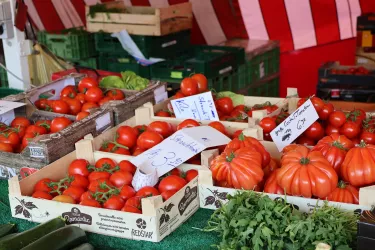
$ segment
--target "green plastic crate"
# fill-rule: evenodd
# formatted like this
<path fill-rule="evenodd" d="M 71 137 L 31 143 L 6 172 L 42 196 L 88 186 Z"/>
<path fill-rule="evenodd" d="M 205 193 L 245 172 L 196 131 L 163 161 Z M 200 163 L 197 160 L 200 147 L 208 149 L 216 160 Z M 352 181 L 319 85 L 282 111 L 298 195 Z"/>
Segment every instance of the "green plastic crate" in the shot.
<path fill-rule="evenodd" d="M 154 79 L 168 79 L 168 82 L 178 82 L 194 73 L 202 73 L 208 78 L 214 78 L 219 77 L 237 69 L 240 65 L 244 64 L 245 58 L 244 48 L 217 46 L 203 46 L 193 46 L 180 57 L 174 60 L 167 60 L 151 65 L 151 77 Z"/>
<path fill-rule="evenodd" d="M 268 79 L 253 83 L 247 87 L 240 90 L 236 91 L 237 93 L 249 96 L 254 96 L 275 97 L 279 97 L 279 75 L 275 73 L 275 76 L 273 76 Z"/>
<path fill-rule="evenodd" d="M 279 72 L 280 58 L 280 47 L 276 47 L 271 50 L 265 52 L 254 57 L 250 60 L 246 62 L 247 68 L 249 69 L 248 78 L 247 82 L 254 82 L 266 77 L 274 74 Z"/>
<path fill-rule="evenodd" d="M 75 61 L 72 61 L 73 64 L 80 66 L 94 69 L 98 69 L 98 57 L 93 57 L 89 58 Z"/>
<path fill-rule="evenodd" d="M 45 45 L 56 55 L 65 59 L 79 60 L 95 56 L 97 53 L 95 49 L 94 35 L 90 33 L 86 32 L 75 33 L 59 34 L 55 34 L 43 32 L 39 32 L 38 36 L 39 42 Z"/>
<path fill-rule="evenodd" d="M 0 87 L 8 87 L 8 80 L 7 71 L 1 67 L 0 68 Z"/>
<path fill-rule="evenodd" d="M 23 90 L 14 89 L 10 88 L 0 87 L 0 98 L 3 98 L 10 95 L 18 94 L 24 92 Z"/>
<path fill-rule="evenodd" d="M 179 53 L 186 50 L 190 47 L 190 30 L 189 30 L 179 32 L 163 36 L 151 36 L 131 35 L 133 40 L 146 58 L 173 58 Z M 122 47 L 118 39 L 111 37 L 111 34 L 101 32 L 99 33 L 95 33 L 95 46 L 97 51 L 102 52 L 114 54 L 122 53 L 120 54 L 128 54 Z"/>
<path fill-rule="evenodd" d="M 144 66 L 138 63 L 137 62 L 133 57 L 125 55 L 121 56 L 117 56 L 105 54 L 100 54 L 99 59 L 99 69 L 113 72 L 132 71 L 141 77 L 149 79 L 150 77 L 150 66 Z"/>

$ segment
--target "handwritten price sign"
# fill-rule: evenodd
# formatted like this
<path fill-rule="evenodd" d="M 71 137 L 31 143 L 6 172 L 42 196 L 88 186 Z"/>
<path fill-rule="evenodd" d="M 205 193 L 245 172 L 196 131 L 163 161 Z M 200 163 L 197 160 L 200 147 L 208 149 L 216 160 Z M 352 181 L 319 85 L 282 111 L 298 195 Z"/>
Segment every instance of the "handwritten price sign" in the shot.
<path fill-rule="evenodd" d="M 214 103 L 211 92 L 207 92 L 201 94 L 175 100 L 172 100 L 171 102 L 176 118 L 182 118 L 180 119 L 191 118 L 201 120 L 210 120 L 219 121 L 219 119 Z"/>
<path fill-rule="evenodd" d="M 280 151 L 286 146 L 290 144 L 310 126 L 316 121 L 319 117 L 311 101 L 309 100 L 302 105 L 294 112 L 288 117 L 278 126 L 271 132 L 271 136 L 273 140 Z"/>
<path fill-rule="evenodd" d="M 207 148 L 226 144 L 230 142 L 229 138 L 223 134 L 209 126 L 200 126 L 202 127 L 185 128 L 187 129 L 180 130 L 175 133 L 156 146 L 148 150 L 134 158 L 130 161 L 138 168 L 133 180 L 133 185 L 136 189 L 146 185 L 156 185 L 158 178 L 186 161 L 195 155 L 198 154 Z"/>

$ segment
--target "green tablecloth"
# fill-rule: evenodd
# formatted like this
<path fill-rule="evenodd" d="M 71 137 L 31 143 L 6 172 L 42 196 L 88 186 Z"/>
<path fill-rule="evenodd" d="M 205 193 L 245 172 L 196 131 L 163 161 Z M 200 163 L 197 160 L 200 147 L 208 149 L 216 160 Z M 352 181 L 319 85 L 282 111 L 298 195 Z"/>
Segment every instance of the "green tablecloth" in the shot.
<path fill-rule="evenodd" d="M 203 232 L 193 228 L 203 228 L 212 213 L 213 210 L 199 209 L 194 215 L 171 234 L 159 243 L 155 243 L 142 241 L 135 241 L 119 238 L 104 236 L 92 233 L 88 233 L 89 242 L 98 249 L 108 250 L 121 249 L 129 249 L 133 250 L 144 249 L 150 250 L 167 249 L 179 250 L 180 249 L 186 250 L 205 249 L 215 249 L 210 246 L 220 241 L 215 234 Z M 18 230 L 23 231 L 33 227 L 37 224 L 24 220 L 16 219 L 11 216 L 8 197 L 8 182 L 0 179 L 0 224 L 8 223 L 11 222 L 17 224 Z"/>

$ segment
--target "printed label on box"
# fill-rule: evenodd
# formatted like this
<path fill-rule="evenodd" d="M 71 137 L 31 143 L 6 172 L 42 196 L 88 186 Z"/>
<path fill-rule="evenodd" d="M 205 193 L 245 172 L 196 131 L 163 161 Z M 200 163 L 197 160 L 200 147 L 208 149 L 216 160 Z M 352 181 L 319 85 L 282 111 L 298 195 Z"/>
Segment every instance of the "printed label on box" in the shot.
<path fill-rule="evenodd" d="M 311 125 L 316 121 L 319 117 L 311 101 L 312 100 L 308 100 L 295 111 L 270 133 L 272 138 L 280 152 L 286 146 L 290 144 L 300 135 Z"/>
<path fill-rule="evenodd" d="M 44 151 L 42 147 L 30 147 L 32 146 L 29 147 L 30 153 L 30 157 L 35 158 L 45 158 L 44 153 Z"/>
<path fill-rule="evenodd" d="M 185 119 L 189 118 L 201 120 L 208 120 L 219 121 L 219 119 L 215 105 L 212 96 L 211 92 L 207 92 L 201 94 L 170 101 L 177 119 Z"/>

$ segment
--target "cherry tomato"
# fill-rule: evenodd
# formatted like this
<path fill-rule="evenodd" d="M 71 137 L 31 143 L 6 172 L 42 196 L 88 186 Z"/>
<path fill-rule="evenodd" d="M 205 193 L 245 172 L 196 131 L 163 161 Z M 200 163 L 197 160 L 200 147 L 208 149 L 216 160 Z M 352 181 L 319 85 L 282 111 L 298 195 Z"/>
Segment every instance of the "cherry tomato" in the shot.
<path fill-rule="evenodd" d="M 86 190 L 81 187 L 73 186 L 71 186 L 67 188 L 63 193 L 63 195 L 68 195 L 73 198 L 76 202 L 79 202 L 80 200 L 81 195 L 85 192 L 85 191 Z"/>
<path fill-rule="evenodd" d="M 151 122 L 147 127 L 147 131 L 152 131 L 158 133 L 164 137 L 162 138 L 166 138 L 169 137 L 172 133 L 173 135 L 173 128 L 171 124 L 163 121 L 153 121 L 155 122 Z"/>
<path fill-rule="evenodd" d="M 117 89 L 111 89 L 106 92 L 106 96 L 112 99 L 113 100 L 121 100 L 125 99 L 125 95 L 124 94 L 121 90 Z"/>
<path fill-rule="evenodd" d="M 70 114 L 75 115 L 76 115 L 81 111 L 82 105 L 80 101 L 76 99 L 66 99 L 65 101 L 68 105 L 70 110 Z"/>
<path fill-rule="evenodd" d="M 121 211 L 126 212 L 135 213 L 142 214 L 142 211 L 139 209 L 135 207 L 126 205 L 121 209 Z"/>
<path fill-rule="evenodd" d="M 230 114 L 234 108 L 232 99 L 228 97 L 224 97 L 219 99 L 215 102 L 218 112 L 219 111 L 226 115 L 230 115 Z"/>
<path fill-rule="evenodd" d="M 137 140 L 137 131 L 133 128 L 129 126 L 122 126 L 117 129 L 115 139 L 116 137 L 116 142 L 129 148 L 131 148 L 136 144 Z"/>
<path fill-rule="evenodd" d="M 136 168 L 130 161 L 126 160 L 122 160 L 118 165 L 120 169 L 120 171 L 131 172 L 129 173 L 134 174 L 136 172 Z"/>
<path fill-rule="evenodd" d="M 84 159 L 76 159 L 71 162 L 68 168 L 68 174 L 71 175 L 80 175 L 86 177 L 88 177 L 90 173 L 88 169 L 89 165 L 90 165 L 88 161 Z"/>
<path fill-rule="evenodd" d="M 95 164 L 95 168 L 101 169 L 106 170 L 104 169 L 110 170 L 115 168 L 116 167 L 116 163 L 113 160 L 109 158 L 102 158 L 98 160 Z"/>
<path fill-rule="evenodd" d="M 103 106 L 106 102 L 107 103 L 112 100 L 110 97 L 105 97 L 101 99 L 98 103 L 99 106 Z"/>
<path fill-rule="evenodd" d="M 342 127 L 340 129 L 340 134 L 345 135 L 347 138 L 352 139 L 358 136 L 360 132 L 360 128 L 358 124 L 352 121 L 346 121 Z"/>
<path fill-rule="evenodd" d="M 161 111 L 163 110 L 159 111 L 155 114 L 155 116 L 164 117 L 171 117 L 171 114 L 169 112 L 165 111 Z"/>
<path fill-rule="evenodd" d="M 81 93 L 78 93 L 75 98 L 77 100 L 79 100 L 82 105 L 86 102 L 85 99 L 85 94 Z"/>
<path fill-rule="evenodd" d="M 323 120 L 327 120 L 329 116 L 334 110 L 334 106 L 330 103 L 325 103 L 321 110 L 318 114 L 320 119 Z"/>
<path fill-rule="evenodd" d="M 9 144 L 14 148 L 12 149 L 16 149 L 20 143 L 21 142 L 20 138 L 16 132 L 12 131 L 4 131 L 0 133 L 0 142 Z"/>
<path fill-rule="evenodd" d="M 126 201 L 131 198 L 135 196 L 136 194 L 135 190 L 130 186 L 129 185 L 125 185 L 121 188 L 119 196 L 125 201 Z"/>
<path fill-rule="evenodd" d="M 76 202 L 71 196 L 67 195 L 59 195 L 55 197 L 51 200 L 64 203 L 76 204 Z"/>
<path fill-rule="evenodd" d="M 276 128 L 276 124 L 275 119 L 274 119 L 270 117 L 266 117 L 264 118 L 259 122 L 259 126 L 262 128 L 264 133 L 269 133 L 275 129 Z"/>
<path fill-rule="evenodd" d="M 64 87 L 60 93 L 60 98 L 67 97 L 72 99 L 76 97 L 77 93 L 75 87 L 75 86 L 70 85 L 65 87 Z"/>
<path fill-rule="evenodd" d="M 15 117 L 17 118 L 13 119 L 10 125 L 10 126 L 15 128 L 20 127 L 27 127 L 31 125 L 31 123 L 27 118 L 23 117 Z"/>
<path fill-rule="evenodd" d="M 109 179 L 111 175 L 109 172 L 101 171 L 94 171 L 89 174 L 88 179 L 90 183 L 96 180 L 101 179 Z"/>
<path fill-rule="evenodd" d="M 104 208 L 112 210 L 120 210 L 124 207 L 125 203 L 123 199 L 119 196 L 113 195 L 115 196 L 111 196 L 103 205 Z"/>
<path fill-rule="evenodd" d="M 198 88 L 198 83 L 195 79 L 189 78 L 184 78 L 181 83 L 180 86 L 181 91 L 183 95 L 188 96 L 190 96 L 195 95 L 199 93 Z"/>
<path fill-rule="evenodd" d="M 169 191 L 162 192 L 161 195 L 163 199 L 163 201 L 166 201 L 167 200 L 175 194 L 178 190 L 167 190 Z"/>
<path fill-rule="evenodd" d="M 98 87 L 99 86 L 97 81 L 93 78 L 89 77 L 85 77 L 79 82 L 78 87 L 78 91 L 81 93 L 86 93 L 86 91 L 90 88 L 94 87 Z"/>
<path fill-rule="evenodd" d="M 70 186 L 74 186 L 79 187 L 86 189 L 88 187 L 89 183 L 88 179 L 85 177 L 84 176 L 75 174 L 76 175 L 72 175 L 71 177 L 73 181 L 70 184 Z"/>
<path fill-rule="evenodd" d="M 0 142 L 0 151 L 5 152 L 13 152 L 13 148 L 11 144 Z"/>
<path fill-rule="evenodd" d="M 192 170 L 188 170 L 186 173 L 185 179 L 188 183 L 189 182 L 195 178 L 197 175 L 198 177 L 198 171 L 194 169 L 190 169 Z"/>
<path fill-rule="evenodd" d="M 40 191 L 44 192 L 49 193 L 53 190 L 52 189 L 49 185 L 52 181 L 52 180 L 48 178 L 44 178 L 40 180 L 34 185 L 34 194 L 36 191 Z"/>
<path fill-rule="evenodd" d="M 76 121 L 79 121 L 90 115 L 90 113 L 88 112 L 83 111 L 79 112 L 76 116 Z"/>
<path fill-rule="evenodd" d="M 85 112 L 89 112 L 91 110 L 89 109 L 99 108 L 99 105 L 93 102 L 85 102 L 82 106 L 81 111 Z"/>
<path fill-rule="evenodd" d="M 86 199 L 87 200 L 83 200 L 78 204 L 85 206 L 93 207 L 102 208 L 101 204 L 97 201 L 96 200 L 92 200 Z"/>
<path fill-rule="evenodd" d="M 151 131 L 145 131 L 138 137 L 137 142 L 137 146 L 142 149 L 149 149 L 153 147 L 163 141 L 163 136 L 158 133 Z"/>
<path fill-rule="evenodd" d="M 299 144 L 307 146 L 315 146 L 315 142 L 314 140 L 302 135 L 298 137 L 297 140 L 297 144 Z"/>
<path fill-rule="evenodd" d="M 316 141 L 322 139 L 324 135 L 324 130 L 322 126 L 319 122 L 314 122 L 312 125 L 305 130 L 304 134 L 306 137 Z"/>
<path fill-rule="evenodd" d="M 69 126 L 72 122 L 68 118 L 64 117 L 57 117 L 53 119 L 51 123 L 51 130 L 50 128 L 51 133 L 56 133 L 64 129 Z"/>
<path fill-rule="evenodd" d="M 363 131 L 360 136 L 360 140 L 363 140 L 366 144 L 370 144 L 375 145 L 375 134 L 372 132 L 367 131 Z"/>
<path fill-rule="evenodd" d="M 346 121 L 346 117 L 344 113 L 341 111 L 333 111 L 329 116 L 328 120 L 331 125 L 337 128 L 341 127 Z"/>
<path fill-rule="evenodd" d="M 53 198 L 54 197 L 47 192 L 43 191 L 35 191 L 32 195 L 33 198 L 43 199 L 48 200 L 52 200 Z"/>
<path fill-rule="evenodd" d="M 183 121 L 177 126 L 177 130 L 180 130 L 184 128 L 195 127 L 197 127 L 201 125 L 196 121 L 192 119 L 187 119 Z"/>
<path fill-rule="evenodd" d="M 169 190 L 179 190 L 187 184 L 186 180 L 178 176 L 170 175 L 161 180 L 158 187 L 160 192 L 162 193 Z"/>
<path fill-rule="evenodd" d="M 155 188 L 150 186 L 146 186 L 142 188 L 136 193 L 136 196 L 140 197 L 144 197 L 155 196 L 160 195 L 160 192 Z"/>
<path fill-rule="evenodd" d="M 194 74 L 191 78 L 195 80 L 196 80 L 196 81 L 198 85 L 198 92 L 201 93 L 208 91 L 208 81 L 206 77 L 202 74 Z"/>
<path fill-rule="evenodd" d="M 131 185 L 131 184 L 133 177 L 131 173 L 130 172 L 118 171 L 111 175 L 109 180 L 110 180 L 113 185 L 118 188 L 120 188 L 124 186 L 125 185 Z"/>
<path fill-rule="evenodd" d="M 226 135 L 227 133 L 225 126 L 220 122 L 218 121 L 214 121 L 210 123 L 207 125 L 213 128 Z"/>

